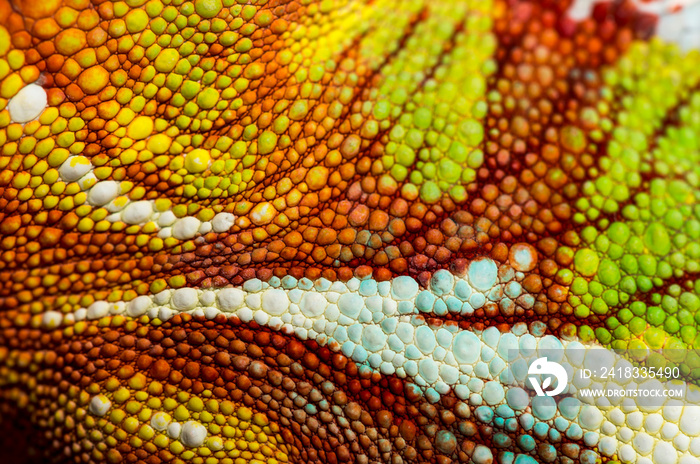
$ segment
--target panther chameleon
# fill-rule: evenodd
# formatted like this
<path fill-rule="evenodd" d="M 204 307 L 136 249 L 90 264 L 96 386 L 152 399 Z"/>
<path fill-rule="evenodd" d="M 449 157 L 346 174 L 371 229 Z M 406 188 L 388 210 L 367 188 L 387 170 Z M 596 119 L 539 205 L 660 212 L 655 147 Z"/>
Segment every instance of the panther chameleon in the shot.
<path fill-rule="evenodd" d="M 700 9 L 697 2 L 501 0 L 0 0 L 0 461 L 18 463 L 382 463 L 569 464 L 620 463 L 690 464 L 700 462 L 700 334 Z M 615 350 L 684 350 L 689 356 L 676 361 L 688 401 L 669 400 L 661 406 L 580 403 L 569 397 L 533 397 L 533 390 L 504 382 L 509 350 L 575 347 Z"/>

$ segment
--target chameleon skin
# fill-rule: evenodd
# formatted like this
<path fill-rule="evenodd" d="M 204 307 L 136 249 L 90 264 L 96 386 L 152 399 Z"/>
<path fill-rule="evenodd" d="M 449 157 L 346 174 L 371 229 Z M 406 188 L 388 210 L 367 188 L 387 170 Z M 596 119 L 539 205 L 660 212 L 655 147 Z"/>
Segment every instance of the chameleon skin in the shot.
<path fill-rule="evenodd" d="M 522 405 L 515 389 L 504 390 L 494 372 L 476 379 L 457 341 L 473 335 L 492 353 L 509 337 L 582 342 L 610 348 L 699 348 L 700 215 L 700 56 L 652 38 L 655 20 L 626 2 L 596 4 L 591 17 L 577 23 L 566 16 L 569 2 L 459 1 L 236 2 L 229 0 L 162 1 L 0 0 L 0 403 L 3 459 L 15 462 L 205 463 L 282 462 L 503 463 L 629 461 L 635 452 L 661 464 L 693 462 L 700 454 L 700 431 L 686 412 L 663 417 L 679 436 L 646 425 L 632 446 L 596 436 L 620 415 L 559 407 Z M 699 362 L 692 357 L 678 362 L 685 382 L 697 384 Z M 621 423 L 654 422 L 661 415 L 634 410 Z M 328 327 L 342 325 L 346 340 Z"/>

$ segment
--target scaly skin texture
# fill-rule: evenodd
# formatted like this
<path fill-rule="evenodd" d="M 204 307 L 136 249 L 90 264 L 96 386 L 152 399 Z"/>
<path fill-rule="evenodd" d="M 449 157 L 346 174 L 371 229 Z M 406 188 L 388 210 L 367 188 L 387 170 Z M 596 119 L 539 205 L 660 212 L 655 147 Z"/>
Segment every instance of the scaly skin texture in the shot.
<path fill-rule="evenodd" d="M 0 423 L 3 429 L 0 457 L 3 462 L 110 463 L 377 462 L 498 463 L 628 461 L 630 450 L 597 437 L 618 416 L 565 406 L 522 405 L 519 389 L 503 389 L 492 355 L 528 337 L 544 344 L 577 342 L 617 349 L 700 349 L 700 55 L 651 38 L 656 21 L 627 2 L 597 4 L 591 17 L 577 23 L 566 17 L 569 2 L 484 0 L 340 1 L 126 0 L 0 0 Z M 647 424 L 634 452 L 660 463 L 691 462 L 700 454 L 700 430 L 687 412 L 663 417 L 681 438 Z M 690 356 L 673 364 L 692 388 L 700 375 L 700 359 Z"/>

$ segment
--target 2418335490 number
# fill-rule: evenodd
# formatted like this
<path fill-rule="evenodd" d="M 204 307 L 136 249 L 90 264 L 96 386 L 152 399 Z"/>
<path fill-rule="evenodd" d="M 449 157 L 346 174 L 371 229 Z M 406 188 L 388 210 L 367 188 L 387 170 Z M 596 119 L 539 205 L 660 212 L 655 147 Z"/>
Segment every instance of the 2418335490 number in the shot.
<path fill-rule="evenodd" d="M 635 367 L 630 366 L 626 367 L 602 367 L 601 369 L 602 373 L 600 377 L 602 379 L 611 379 L 615 378 L 628 379 L 675 379 L 680 378 L 680 371 L 679 367 Z"/>

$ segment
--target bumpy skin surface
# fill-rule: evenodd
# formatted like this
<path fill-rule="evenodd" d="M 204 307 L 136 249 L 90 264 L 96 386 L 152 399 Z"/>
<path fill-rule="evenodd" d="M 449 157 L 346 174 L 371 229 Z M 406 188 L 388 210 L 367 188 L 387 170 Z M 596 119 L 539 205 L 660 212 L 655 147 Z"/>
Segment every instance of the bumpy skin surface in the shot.
<path fill-rule="evenodd" d="M 691 407 L 643 411 L 523 401 L 524 390 L 500 384 L 501 360 L 510 346 L 580 343 L 612 348 L 700 348 L 700 54 L 652 39 L 656 19 L 627 2 L 599 3 L 589 18 L 577 22 L 567 17 L 568 2 L 483 0 L 398 1 L 70 0 L 0 0 L 0 413 L 2 462 L 110 463 L 377 462 L 573 463 L 624 462 L 692 463 L 700 456 L 700 416 Z M 692 356 L 676 362 L 689 389 L 698 384 L 700 361 Z"/>

